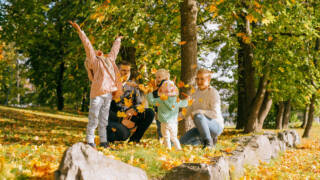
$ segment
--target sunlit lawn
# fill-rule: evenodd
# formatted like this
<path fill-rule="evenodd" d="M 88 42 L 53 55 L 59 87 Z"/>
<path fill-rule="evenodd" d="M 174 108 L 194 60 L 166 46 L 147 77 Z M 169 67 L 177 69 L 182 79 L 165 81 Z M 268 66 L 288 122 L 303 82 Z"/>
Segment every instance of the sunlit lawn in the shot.
<path fill-rule="evenodd" d="M 47 110 L 27 110 L 0 106 L 0 179 L 52 179 L 54 171 L 57 169 L 63 153 L 67 147 L 77 142 L 84 142 L 87 119 L 88 116 Z M 116 143 L 111 146 L 118 151 L 111 151 L 103 149 L 98 149 L 109 157 L 121 160 L 125 162 L 141 168 L 145 170 L 150 178 L 161 177 L 167 171 L 173 167 L 179 165 L 184 162 L 200 162 L 209 163 L 212 156 L 219 156 L 226 152 L 232 151 L 237 146 L 230 141 L 235 137 L 245 135 L 230 127 L 225 129 L 214 150 L 204 150 L 199 147 L 184 146 L 182 151 L 173 150 L 169 151 L 164 148 L 156 138 L 156 129 L 154 123 L 148 130 L 140 144 L 129 144 L 126 142 Z M 307 153 L 308 149 L 311 148 L 310 153 L 314 153 L 315 149 L 319 151 L 319 142 L 314 149 L 312 145 L 303 144 L 300 149 L 288 151 L 289 155 L 291 151 L 299 151 Z M 247 171 L 248 176 L 257 176 L 259 168 L 257 172 L 253 170 Z M 315 155 L 313 160 L 319 160 L 319 152 L 317 156 Z M 313 172 L 310 165 L 308 172 Z M 297 161 L 304 160 L 298 158 Z M 319 168 L 319 164 L 314 167 Z M 278 170 L 276 166 L 274 172 Z M 316 129 L 320 129 L 318 125 Z"/>

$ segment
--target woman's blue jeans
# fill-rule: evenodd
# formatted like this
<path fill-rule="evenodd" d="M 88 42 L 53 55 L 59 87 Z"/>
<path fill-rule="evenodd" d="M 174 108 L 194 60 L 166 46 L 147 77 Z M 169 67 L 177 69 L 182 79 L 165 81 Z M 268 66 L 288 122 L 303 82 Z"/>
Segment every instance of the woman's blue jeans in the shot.
<path fill-rule="evenodd" d="M 195 114 L 193 119 L 196 127 L 190 130 L 183 135 L 180 139 L 181 144 L 199 145 L 204 140 L 212 140 L 216 138 L 222 133 L 223 129 L 218 123 L 215 119 L 211 119 L 202 114 L 198 113 L 196 114 Z"/>

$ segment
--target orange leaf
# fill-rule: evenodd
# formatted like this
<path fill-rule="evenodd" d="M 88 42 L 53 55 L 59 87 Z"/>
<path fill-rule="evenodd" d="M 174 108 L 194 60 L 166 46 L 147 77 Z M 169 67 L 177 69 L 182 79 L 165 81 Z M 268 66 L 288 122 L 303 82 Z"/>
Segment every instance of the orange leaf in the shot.
<path fill-rule="evenodd" d="M 255 22 L 256 22 L 259 20 L 252 15 L 250 14 L 246 16 L 246 18 L 250 23 Z"/>
<path fill-rule="evenodd" d="M 193 64 L 192 66 L 191 64 L 191 69 L 196 69 L 197 68 L 197 64 Z"/>
<path fill-rule="evenodd" d="M 241 33 L 237 33 L 236 36 L 239 37 L 245 36 L 245 33 L 239 32 Z"/>
<path fill-rule="evenodd" d="M 272 35 L 271 37 L 270 35 L 268 38 L 268 41 L 272 41 L 273 39 Z"/>
<path fill-rule="evenodd" d="M 186 41 L 183 41 L 179 42 L 179 45 L 183 45 L 187 43 Z"/>
<path fill-rule="evenodd" d="M 124 105 L 129 108 L 130 107 L 133 105 L 132 100 L 133 99 L 130 99 L 124 98 Z"/>
<path fill-rule="evenodd" d="M 164 95 L 162 95 L 161 94 L 160 99 L 164 101 L 168 99 L 168 96 Z"/>
<path fill-rule="evenodd" d="M 180 88 L 183 88 L 185 86 L 184 82 L 180 81 L 178 84 L 179 89 Z"/>
<path fill-rule="evenodd" d="M 187 109 L 186 108 L 182 108 L 182 111 L 181 112 L 183 116 L 185 116 L 187 112 Z"/>
<path fill-rule="evenodd" d="M 154 75 L 157 71 L 157 69 L 153 68 L 151 70 L 152 75 L 153 73 Z"/>
<path fill-rule="evenodd" d="M 195 88 L 193 86 L 191 89 L 191 94 L 194 94 L 195 92 Z"/>

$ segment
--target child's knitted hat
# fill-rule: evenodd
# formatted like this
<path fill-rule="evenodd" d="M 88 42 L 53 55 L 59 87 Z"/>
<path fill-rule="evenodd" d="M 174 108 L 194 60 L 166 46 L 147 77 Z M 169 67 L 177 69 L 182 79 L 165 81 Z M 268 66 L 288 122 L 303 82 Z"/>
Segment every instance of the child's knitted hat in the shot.
<path fill-rule="evenodd" d="M 177 87 L 176 86 L 173 81 L 169 80 L 166 80 L 168 81 L 163 82 L 161 86 L 158 91 L 158 95 L 161 96 L 177 96 L 179 95 L 179 91 Z"/>

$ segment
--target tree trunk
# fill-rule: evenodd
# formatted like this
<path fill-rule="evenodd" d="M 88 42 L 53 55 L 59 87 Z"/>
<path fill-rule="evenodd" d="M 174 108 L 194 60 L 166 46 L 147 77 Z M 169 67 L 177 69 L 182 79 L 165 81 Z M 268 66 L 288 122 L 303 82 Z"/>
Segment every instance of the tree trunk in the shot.
<path fill-rule="evenodd" d="M 181 41 L 187 42 L 181 46 L 181 81 L 187 84 L 194 85 L 194 78 L 196 74 L 193 67 L 197 65 L 197 12 L 198 14 L 197 1 L 195 0 L 184 0 L 180 3 L 181 25 Z M 190 122 L 186 122 L 189 120 L 184 120 L 180 123 L 180 128 L 183 134 L 191 128 L 193 127 L 190 125 L 194 123 Z"/>
<path fill-rule="evenodd" d="M 283 121 L 282 128 L 284 129 L 288 129 L 290 117 L 291 109 L 291 100 L 288 100 L 285 104 L 285 108 L 283 116 L 283 120 L 282 123 Z"/>
<path fill-rule="evenodd" d="M 124 46 L 120 49 L 120 53 L 122 60 L 122 61 L 126 61 L 131 63 L 132 67 L 131 68 L 131 78 L 134 79 L 137 77 L 138 73 L 136 63 L 136 48 L 134 47 L 124 47 Z"/>
<path fill-rule="evenodd" d="M 284 113 L 285 105 L 284 107 L 284 102 L 282 101 L 278 103 L 280 104 L 279 105 L 276 119 L 276 129 L 282 129 L 282 124 L 283 124 L 282 122 Z"/>
<path fill-rule="evenodd" d="M 253 102 L 256 95 L 255 78 L 255 70 L 252 64 L 253 60 L 253 50 L 251 45 L 243 42 L 242 37 L 238 37 L 238 41 L 240 45 L 240 49 L 238 51 L 238 111 L 237 124 L 236 129 L 240 129 L 245 127 L 247 123 L 250 110 L 250 106 Z M 250 37 L 251 35 L 251 28 L 250 23 L 245 16 L 241 16 L 241 18 L 246 25 L 238 24 L 238 32 L 244 33 Z"/>
<path fill-rule="evenodd" d="M 58 110 L 63 110 L 64 106 L 63 88 L 63 76 L 65 68 L 64 66 L 64 62 L 61 62 L 59 68 L 59 72 L 57 82 L 57 90 L 56 88 L 57 96 L 57 106 Z"/>
<path fill-rule="evenodd" d="M 263 102 L 265 97 L 266 89 L 268 83 L 267 79 L 267 75 L 265 75 L 260 79 L 258 91 L 251 105 L 249 110 L 248 121 L 245 127 L 245 130 L 244 130 L 246 133 L 255 132 L 258 130 L 258 123 L 259 113 Z"/>
<path fill-rule="evenodd" d="M 301 126 L 301 128 L 305 128 L 307 123 L 308 117 L 309 105 L 306 105 L 306 109 L 305 107 L 303 117 L 303 122 Z"/>
<path fill-rule="evenodd" d="M 16 62 L 16 66 L 17 70 L 16 74 L 17 84 L 17 104 L 20 105 L 20 76 L 19 72 L 20 74 L 19 70 L 20 72 L 19 65 L 19 61 L 17 58 Z"/>
<path fill-rule="evenodd" d="M 82 95 L 81 110 L 79 111 L 84 112 L 88 112 L 88 105 L 90 105 L 86 102 L 88 102 L 88 93 L 89 95 L 88 90 L 88 89 L 89 88 L 85 87 L 84 88 Z"/>
<path fill-rule="evenodd" d="M 313 119 L 314 113 L 314 108 L 315 98 L 316 100 L 315 94 L 313 94 L 311 100 L 309 109 L 308 118 L 308 119 L 305 130 L 302 137 L 305 138 L 309 137 L 309 135 L 312 125 L 314 118 Z"/>
<path fill-rule="evenodd" d="M 273 102 L 270 96 L 268 95 L 271 93 L 267 92 L 266 92 L 264 100 L 262 105 L 260 109 L 258 121 L 258 129 L 256 130 L 260 131 L 263 127 L 264 120 L 265 120 L 272 106 L 272 102 Z"/>

